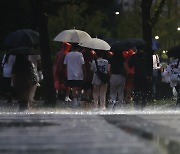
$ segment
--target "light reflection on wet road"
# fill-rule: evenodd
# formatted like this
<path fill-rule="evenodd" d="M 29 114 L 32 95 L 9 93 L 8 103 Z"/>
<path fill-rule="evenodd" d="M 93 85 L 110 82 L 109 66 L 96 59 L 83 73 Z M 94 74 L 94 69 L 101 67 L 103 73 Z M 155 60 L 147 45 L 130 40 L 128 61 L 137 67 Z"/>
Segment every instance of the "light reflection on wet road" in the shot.
<path fill-rule="evenodd" d="M 53 110 L 46 109 L 48 110 L 41 110 L 23 113 L 11 112 L 1 112 L 0 117 L 0 153 L 40 153 L 77 154 L 97 154 L 101 153 L 110 154 L 119 154 L 123 153 L 130 154 L 138 154 L 142 153 L 147 154 L 170 154 L 174 153 L 176 154 L 180 153 L 180 127 L 180 113 L 177 111 L 150 111 L 150 110 L 142 112 L 132 111 L 108 112 L 96 112 L 73 110 L 65 110 L 63 111 Z"/>

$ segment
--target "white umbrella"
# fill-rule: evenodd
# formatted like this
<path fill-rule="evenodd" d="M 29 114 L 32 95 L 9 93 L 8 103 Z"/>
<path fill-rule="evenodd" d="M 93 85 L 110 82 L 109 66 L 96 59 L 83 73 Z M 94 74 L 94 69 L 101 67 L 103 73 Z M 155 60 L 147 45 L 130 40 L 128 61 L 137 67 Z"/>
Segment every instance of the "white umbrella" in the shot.
<path fill-rule="evenodd" d="M 89 39 L 84 40 L 78 44 L 80 45 L 80 46 L 88 48 L 102 50 L 106 50 L 106 51 L 110 50 L 111 47 L 110 46 L 107 42 L 101 39 L 95 38 L 91 38 Z"/>
<path fill-rule="evenodd" d="M 91 38 L 91 37 L 87 32 L 80 30 L 75 29 L 71 29 L 69 30 L 65 30 L 59 33 L 54 39 L 54 41 L 64 42 L 79 43 L 83 40 L 86 39 Z"/>

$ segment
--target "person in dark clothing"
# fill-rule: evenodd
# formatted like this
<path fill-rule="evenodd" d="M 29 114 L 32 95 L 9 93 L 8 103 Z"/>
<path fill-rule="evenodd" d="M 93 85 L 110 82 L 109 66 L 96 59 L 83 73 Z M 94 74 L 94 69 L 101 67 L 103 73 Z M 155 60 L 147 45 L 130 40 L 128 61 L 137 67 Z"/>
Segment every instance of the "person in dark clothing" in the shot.
<path fill-rule="evenodd" d="M 29 61 L 27 55 L 17 55 L 16 58 L 15 62 L 12 69 L 12 83 L 18 96 L 19 110 L 19 111 L 23 111 L 29 109 L 30 93 L 31 87 L 35 84 L 37 84 L 37 80 L 35 76 L 35 72 L 33 68 L 32 62 Z"/>
<path fill-rule="evenodd" d="M 152 62 L 151 55 L 144 53 L 144 46 L 140 46 L 138 47 L 137 48 L 137 53 L 133 55 L 132 56 L 130 59 L 128 64 L 130 68 L 134 67 L 134 103 L 134 107 L 138 109 L 142 109 L 145 107 L 149 96 L 147 95 L 150 95 L 150 83 L 152 79 Z"/>
<path fill-rule="evenodd" d="M 111 66 L 111 71 L 110 88 L 110 102 L 112 107 L 115 108 L 121 108 L 123 106 L 124 90 L 125 83 L 126 79 L 126 73 L 124 65 L 124 61 L 125 61 L 121 52 L 117 53 L 115 52 L 110 62 Z"/>

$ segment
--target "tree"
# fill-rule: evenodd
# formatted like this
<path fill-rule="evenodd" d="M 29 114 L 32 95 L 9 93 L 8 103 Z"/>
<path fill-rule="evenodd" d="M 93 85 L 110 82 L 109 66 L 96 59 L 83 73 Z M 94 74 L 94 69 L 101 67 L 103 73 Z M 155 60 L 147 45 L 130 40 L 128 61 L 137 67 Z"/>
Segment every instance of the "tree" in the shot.
<path fill-rule="evenodd" d="M 161 0 L 158 6 L 158 7 L 155 12 L 153 17 L 151 17 L 151 8 L 153 0 L 142 0 L 141 6 L 142 10 L 142 26 L 143 34 L 143 38 L 147 43 L 146 49 L 145 49 L 147 53 L 153 54 L 152 47 L 151 48 L 152 44 L 152 29 L 156 23 L 160 14 L 162 10 L 162 8 L 165 2 L 165 0 Z"/>

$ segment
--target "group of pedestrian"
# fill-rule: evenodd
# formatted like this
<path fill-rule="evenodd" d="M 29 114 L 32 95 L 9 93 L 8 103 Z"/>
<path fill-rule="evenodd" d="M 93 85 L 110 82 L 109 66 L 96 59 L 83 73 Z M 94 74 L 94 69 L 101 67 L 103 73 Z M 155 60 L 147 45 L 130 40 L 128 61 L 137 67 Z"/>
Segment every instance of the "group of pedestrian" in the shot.
<path fill-rule="evenodd" d="M 94 110 L 100 110 L 104 111 L 108 108 L 119 109 L 128 104 L 133 104 L 136 109 L 144 109 L 149 98 L 151 98 L 151 87 L 152 89 L 152 96 L 155 97 L 157 90 L 158 72 L 161 71 L 160 61 L 158 55 L 150 55 L 144 52 L 144 45 L 136 46 L 136 48 L 120 52 L 114 52 L 110 55 L 110 51 L 88 48 L 80 46 L 78 43 L 73 43 L 63 42 L 60 51 L 56 54 L 53 67 L 54 85 L 57 95 L 57 99 L 62 99 L 67 102 L 72 102 L 72 107 L 76 108 L 80 107 L 80 103 L 84 101 L 92 102 L 94 106 Z M 25 110 L 31 107 L 34 101 L 35 93 L 40 81 L 43 79 L 40 55 L 27 55 L 25 54 L 13 55 L 6 53 L 2 61 L 4 81 L 4 91 L 7 102 L 12 102 L 12 89 L 14 89 L 18 97 L 18 101 L 20 110 Z M 170 64 L 166 67 L 165 71 L 170 75 L 176 70 L 176 74 L 180 74 L 178 73 L 180 67 L 178 58 L 171 60 Z M 171 77 L 171 86 L 175 87 L 177 94 L 177 106 L 179 106 L 179 81 L 173 81 Z M 63 99 L 61 94 L 62 94 L 64 93 Z M 106 82 L 103 78 L 106 77 Z"/>
<path fill-rule="evenodd" d="M 72 105 L 75 107 L 79 106 L 81 101 L 90 101 L 94 103 L 94 110 L 105 110 L 109 107 L 115 109 L 121 109 L 124 105 L 132 103 L 134 100 L 134 106 L 139 109 L 143 109 L 145 106 L 147 101 L 150 94 L 150 83 L 152 80 L 152 63 L 149 55 L 144 52 L 144 46 L 140 46 L 136 48 L 136 51 L 132 49 L 127 51 L 121 52 L 115 52 L 109 57 L 107 56 L 108 51 L 85 48 L 80 47 L 78 44 L 71 43 L 71 47 L 66 54 L 62 56 L 62 59 L 58 62 L 55 60 L 54 66 L 55 78 L 59 73 L 59 82 L 61 80 L 65 88 L 70 88 L 71 92 L 67 92 L 66 96 L 70 98 L 69 101 L 72 101 Z M 108 75 L 110 79 L 109 82 L 103 82 L 98 74 L 98 70 L 99 71 Z M 58 67 L 65 67 L 65 75 L 62 70 L 56 71 Z M 64 50 L 63 47 L 57 55 L 63 54 Z M 59 90 L 56 87 L 56 80 L 54 81 L 56 90 Z M 66 79 L 62 81 L 61 78 Z M 65 41 L 64 44 L 68 44 Z M 61 64 L 59 64 L 61 60 Z"/>

